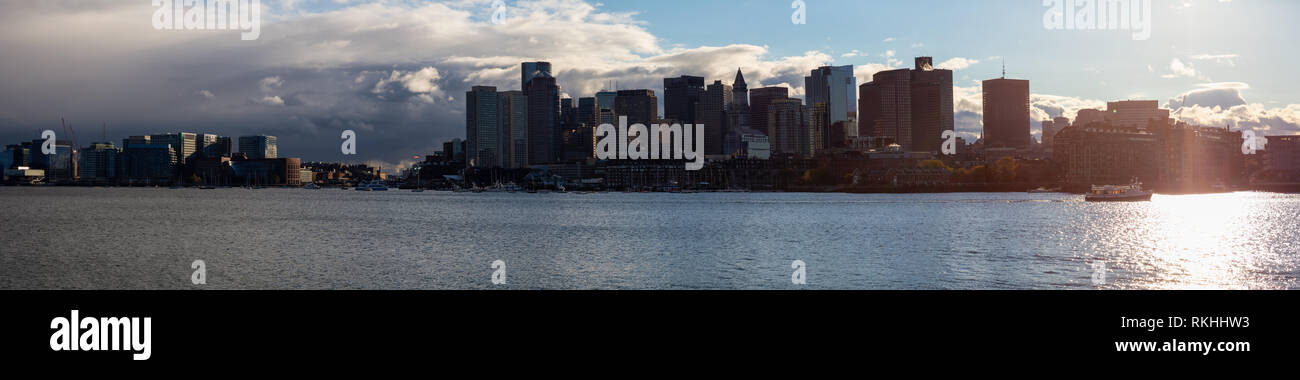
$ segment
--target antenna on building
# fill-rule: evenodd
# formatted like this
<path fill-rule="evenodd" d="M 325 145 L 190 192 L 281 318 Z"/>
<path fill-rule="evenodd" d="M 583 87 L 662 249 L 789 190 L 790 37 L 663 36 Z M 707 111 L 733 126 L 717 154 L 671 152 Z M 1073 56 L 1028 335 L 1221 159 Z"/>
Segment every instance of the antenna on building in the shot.
<path fill-rule="evenodd" d="M 1006 78 L 1005 59 L 1004 57 L 1002 60 L 1002 79 L 1004 79 Z"/>

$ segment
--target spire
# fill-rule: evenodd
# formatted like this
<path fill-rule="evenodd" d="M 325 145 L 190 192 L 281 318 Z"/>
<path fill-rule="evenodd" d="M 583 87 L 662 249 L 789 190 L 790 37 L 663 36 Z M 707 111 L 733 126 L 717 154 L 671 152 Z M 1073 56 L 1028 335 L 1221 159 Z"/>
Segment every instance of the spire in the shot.
<path fill-rule="evenodd" d="M 733 86 L 741 86 L 745 85 L 745 79 L 744 81 L 743 75 L 740 68 L 738 68 Z"/>

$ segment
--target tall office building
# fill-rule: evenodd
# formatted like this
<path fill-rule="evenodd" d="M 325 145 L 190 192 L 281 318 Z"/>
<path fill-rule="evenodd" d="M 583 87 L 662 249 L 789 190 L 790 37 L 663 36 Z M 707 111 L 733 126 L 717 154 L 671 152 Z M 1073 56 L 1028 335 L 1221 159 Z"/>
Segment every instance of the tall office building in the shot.
<path fill-rule="evenodd" d="M 983 103 L 983 139 L 985 148 L 1010 148 L 1021 149 L 1029 147 L 1031 135 L 1030 128 L 1030 98 L 1029 81 L 1003 78 L 982 81 Z"/>
<path fill-rule="evenodd" d="M 120 166 L 120 158 L 121 149 L 117 147 L 111 142 L 93 142 L 90 147 L 82 150 L 79 154 L 80 164 L 79 169 L 80 179 L 103 182 L 110 181 L 118 176 L 118 170 Z"/>
<path fill-rule="evenodd" d="M 579 125 L 594 126 L 598 125 L 598 111 L 596 99 L 595 97 L 583 97 L 578 99 L 577 112 L 577 121 Z"/>
<path fill-rule="evenodd" d="M 468 144 L 467 159 L 466 163 L 467 167 L 501 167 L 502 158 L 501 121 L 499 117 L 498 100 L 498 94 L 495 87 L 489 86 L 473 86 L 471 90 L 466 93 L 466 133 Z"/>
<path fill-rule="evenodd" d="M 822 152 L 829 147 L 829 143 L 832 139 L 830 135 L 833 127 L 830 120 L 829 104 L 825 102 L 818 102 L 807 107 L 808 117 L 807 129 L 809 146 L 807 152 L 808 157 L 814 157 Z"/>
<path fill-rule="evenodd" d="M 275 136 L 258 135 L 254 136 L 240 136 L 238 139 L 239 152 L 243 153 L 248 159 L 271 159 L 278 158 L 277 138 Z M 157 143 L 156 140 L 151 143 Z"/>
<path fill-rule="evenodd" d="M 716 81 L 706 87 L 706 90 L 698 106 L 696 119 L 705 127 L 705 154 L 723 154 L 723 141 L 725 134 L 727 119 L 727 107 L 733 102 L 733 90 L 732 86 L 724 84 L 720 81 Z"/>
<path fill-rule="evenodd" d="M 197 135 L 194 133 L 183 133 L 157 134 L 150 135 L 150 140 L 155 144 L 166 144 L 170 146 L 176 156 L 176 165 L 183 165 L 196 155 L 197 149 Z"/>
<path fill-rule="evenodd" d="M 614 111 L 615 101 L 617 95 L 617 91 L 601 91 L 596 93 L 596 121 L 597 125 L 602 124 L 617 124 L 617 119 Z"/>
<path fill-rule="evenodd" d="M 560 99 L 560 128 L 566 130 L 575 128 L 577 125 L 576 105 L 573 98 L 565 97 Z"/>
<path fill-rule="evenodd" d="M 952 70 L 934 69 L 931 57 L 916 57 L 914 68 L 884 71 L 876 73 L 870 82 L 859 87 L 859 108 L 857 133 L 861 136 L 871 136 L 898 144 L 904 151 L 923 152 L 938 152 L 940 148 L 942 131 L 954 129 Z"/>
<path fill-rule="evenodd" d="M 562 138 L 560 120 L 560 89 L 555 78 L 549 75 L 548 70 L 530 80 L 524 92 L 527 97 L 527 116 L 528 164 L 533 165 L 560 161 Z"/>
<path fill-rule="evenodd" d="M 553 77 L 550 62 L 538 62 L 525 62 L 521 63 L 521 90 L 527 92 L 529 84 L 530 84 L 532 79 L 540 77 Z"/>
<path fill-rule="evenodd" d="M 498 93 L 498 110 L 497 115 L 500 121 L 499 136 L 501 142 L 502 166 L 509 168 L 519 168 L 528 166 L 527 113 L 527 98 L 522 91 L 506 91 Z"/>
<path fill-rule="evenodd" d="M 811 143 L 810 138 L 813 134 L 808 128 L 808 120 L 807 107 L 803 105 L 801 100 L 792 98 L 774 99 L 768 106 L 767 126 L 766 130 L 771 151 L 779 153 L 792 154 L 798 157 L 809 157 Z"/>
<path fill-rule="evenodd" d="M 727 139 L 737 139 L 737 134 L 745 133 L 752 128 L 751 111 L 749 100 L 748 88 L 742 73 L 738 68 L 733 86 L 732 95 L 733 99 L 732 103 L 728 106 L 726 114 L 727 118 L 723 132 Z M 721 148 L 721 154 L 727 154 L 732 153 L 726 151 L 725 142 L 723 146 L 714 148 Z M 706 152 L 711 144 L 706 141 Z"/>
<path fill-rule="evenodd" d="M 705 91 L 704 78 L 684 75 L 676 78 L 664 78 L 664 118 L 683 124 L 695 124 L 697 120 L 696 112 L 697 106 Z"/>
<path fill-rule="evenodd" d="M 942 131 L 954 130 L 953 71 L 933 68 L 932 57 L 916 57 L 915 67 L 911 72 L 911 83 L 912 141 L 910 151 L 925 152 L 940 152 Z"/>
<path fill-rule="evenodd" d="M 806 105 L 811 107 L 817 103 L 824 102 L 828 104 L 827 111 L 830 122 L 847 121 L 855 117 L 857 113 L 857 85 L 851 64 L 843 66 L 823 66 L 813 70 L 810 75 L 805 77 L 806 95 Z"/>
<path fill-rule="evenodd" d="M 749 99 L 751 114 L 750 121 L 755 130 L 765 131 L 768 126 L 768 107 L 776 100 L 788 98 L 788 87 L 764 87 L 749 91 Z"/>
<path fill-rule="evenodd" d="M 643 89 L 635 90 L 621 90 L 616 93 L 614 112 L 619 117 L 627 116 L 627 122 L 629 126 L 633 124 L 638 123 L 648 126 L 658 120 L 658 100 L 653 90 Z"/>
<path fill-rule="evenodd" d="M 814 126 L 823 134 L 816 143 L 821 144 L 820 148 L 826 148 L 825 144 L 831 140 L 829 133 L 833 124 L 837 122 L 855 120 L 857 116 L 857 86 L 852 64 L 842 66 L 823 66 L 813 70 L 810 75 L 805 77 L 806 104 L 811 110 L 819 103 L 826 103 L 825 112 L 826 116 L 820 125 Z"/>
<path fill-rule="evenodd" d="M 908 69 L 881 71 L 873 75 L 872 81 L 860 86 L 859 117 L 859 136 L 868 136 L 897 144 L 905 150 L 912 146 L 912 118 L 911 75 Z"/>

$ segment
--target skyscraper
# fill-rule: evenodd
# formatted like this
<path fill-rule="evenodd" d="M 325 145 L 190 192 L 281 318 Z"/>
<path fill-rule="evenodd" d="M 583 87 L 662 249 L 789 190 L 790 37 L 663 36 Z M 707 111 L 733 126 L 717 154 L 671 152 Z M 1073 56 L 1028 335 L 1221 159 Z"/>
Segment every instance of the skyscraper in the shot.
<path fill-rule="evenodd" d="M 613 91 L 601 91 L 596 93 L 596 124 L 616 124 L 617 120 L 614 112 L 615 100 L 617 96 L 617 92 Z"/>
<path fill-rule="evenodd" d="M 498 110 L 497 114 L 500 122 L 501 151 L 503 155 L 502 166 L 509 168 L 519 168 L 528 166 L 527 113 L 527 98 L 522 91 L 507 91 L 498 93 Z"/>
<path fill-rule="evenodd" d="M 787 87 L 764 87 L 749 91 L 749 99 L 751 114 L 750 120 L 753 128 L 764 132 L 768 127 L 768 107 L 775 101 L 779 99 L 785 99 L 789 97 Z"/>
<path fill-rule="evenodd" d="M 528 161 L 530 165 L 554 162 L 560 159 L 562 139 L 559 116 L 560 110 L 560 91 L 555 78 L 544 72 L 539 76 L 532 78 L 524 91 L 527 97 Z"/>
<path fill-rule="evenodd" d="M 614 112 L 619 117 L 626 116 L 628 125 L 639 123 L 648 126 L 658 120 L 658 101 L 653 90 L 643 89 L 635 90 L 621 90 L 616 93 Z"/>
<path fill-rule="evenodd" d="M 240 136 L 238 140 L 239 152 L 244 153 L 247 158 L 252 159 L 271 159 L 278 158 L 277 138 L 274 136 L 256 135 L 254 136 Z M 144 144 L 157 144 L 159 141 L 144 140 Z"/>
<path fill-rule="evenodd" d="M 748 88 L 740 69 L 738 69 L 733 83 L 732 100 L 731 104 L 727 107 L 726 116 L 726 122 L 722 131 L 724 135 L 728 139 L 739 139 L 738 134 L 746 133 L 746 131 L 752 128 L 751 111 L 749 100 Z M 732 153 L 725 150 L 725 142 L 724 140 L 720 153 L 725 154 Z M 706 140 L 706 153 L 711 143 Z"/>
<path fill-rule="evenodd" d="M 829 133 L 832 125 L 836 122 L 854 120 L 857 116 L 857 86 L 852 64 L 843 66 L 823 66 L 813 70 L 809 76 L 805 77 L 806 104 L 811 110 L 819 103 L 826 103 L 826 116 L 823 122 L 815 128 L 823 134 L 817 143 L 821 144 L 820 148 L 826 148 L 825 144 L 831 140 Z"/>
<path fill-rule="evenodd" d="M 1012 79 L 999 78 L 982 81 L 983 103 L 983 139 L 985 148 L 1013 148 L 1020 149 L 1029 147 L 1030 135 L 1030 98 L 1029 81 Z"/>
<path fill-rule="evenodd" d="M 704 78 L 684 75 L 676 78 L 664 78 L 664 118 L 683 124 L 695 124 L 697 120 L 696 113 L 698 104 L 705 91 Z"/>
<path fill-rule="evenodd" d="M 551 64 L 548 62 L 542 62 L 523 62 L 521 65 L 521 90 L 527 92 L 530 83 L 533 78 L 545 76 L 546 77 L 553 77 L 551 69 Z"/>
<path fill-rule="evenodd" d="M 598 111 L 596 103 L 596 98 L 592 97 L 582 97 L 584 98 L 579 98 L 577 108 L 577 121 L 579 125 L 596 126 L 598 118 Z"/>
<path fill-rule="evenodd" d="M 705 154 L 723 154 L 723 141 L 727 117 L 726 112 L 728 105 L 732 103 L 733 97 L 732 87 L 718 80 L 706 87 L 706 91 L 699 104 L 697 115 L 698 122 L 703 124 L 705 129 Z"/>
<path fill-rule="evenodd" d="M 810 138 L 812 134 L 808 127 L 807 107 L 798 99 L 784 98 L 773 100 L 768 107 L 768 111 L 766 132 L 768 136 L 771 151 L 805 157 L 809 156 L 811 144 Z"/>
<path fill-rule="evenodd" d="M 577 125 L 576 105 L 573 98 L 568 97 L 560 98 L 560 123 L 561 129 L 566 130 L 575 128 Z"/>
<path fill-rule="evenodd" d="M 466 134 L 468 141 L 468 148 L 467 167 L 496 167 L 500 166 L 502 154 L 500 134 L 501 122 L 499 116 L 498 94 L 495 87 L 489 86 L 474 86 L 466 95 Z"/>
<path fill-rule="evenodd" d="M 951 70 L 933 68 L 932 57 L 916 57 L 915 67 L 911 72 L 911 103 L 912 145 L 906 150 L 921 152 L 940 152 L 942 131 L 954 129 L 953 94 L 953 82 Z"/>
<path fill-rule="evenodd" d="M 857 133 L 861 136 L 878 137 L 897 144 L 905 151 L 922 152 L 939 152 L 942 131 L 954 129 L 952 71 L 933 68 L 932 57 L 916 57 L 914 68 L 884 71 L 876 73 L 870 82 L 859 87 L 860 95 Z"/>
<path fill-rule="evenodd" d="M 860 96 L 859 135 L 879 138 L 897 144 L 905 150 L 912 146 L 912 116 L 911 75 L 908 69 L 876 72 L 873 76 L 872 81 L 860 86 Z"/>

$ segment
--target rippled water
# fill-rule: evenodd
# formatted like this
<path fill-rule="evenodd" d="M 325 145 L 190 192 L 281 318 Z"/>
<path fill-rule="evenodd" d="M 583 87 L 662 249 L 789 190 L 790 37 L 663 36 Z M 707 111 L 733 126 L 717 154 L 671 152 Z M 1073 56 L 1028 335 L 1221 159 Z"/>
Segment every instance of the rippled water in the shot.
<path fill-rule="evenodd" d="M 1086 203 L 1076 194 L 973 194 L 635 193 L 569 194 L 317 191 L 292 189 L 232 189 L 0 188 L 0 289 L 59 288 L 124 289 L 190 288 L 191 262 L 202 259 L 207 265 L 207 289 L 477 289 L 482 288 L 791 289 L 792 260 L 807 262 L 807 288 L 892 289 L 1094 289 L 1094 265 L 1105 265 L 1104 288 L 1133 289 L 1234 288 L 1300 288 L 1300 195 L 1260 193 L 1201 195 L 1156 195 L 1151 203 Z M 491 261 L 506 261 L 507 285 L 493 287 Z"/>

